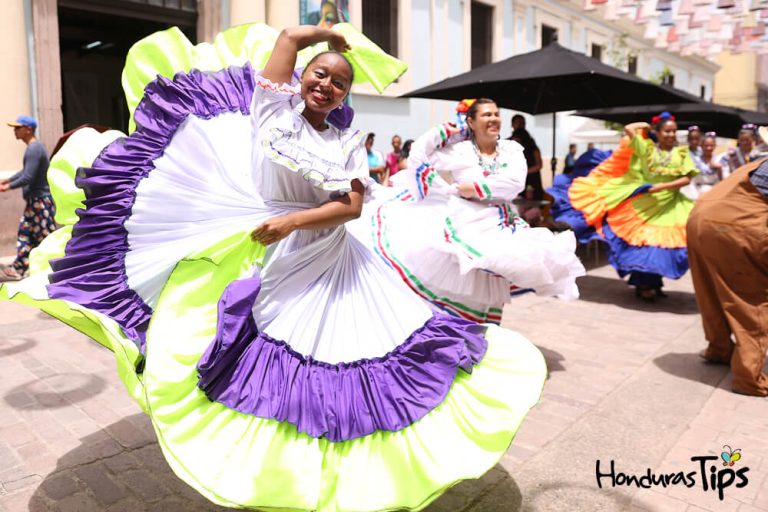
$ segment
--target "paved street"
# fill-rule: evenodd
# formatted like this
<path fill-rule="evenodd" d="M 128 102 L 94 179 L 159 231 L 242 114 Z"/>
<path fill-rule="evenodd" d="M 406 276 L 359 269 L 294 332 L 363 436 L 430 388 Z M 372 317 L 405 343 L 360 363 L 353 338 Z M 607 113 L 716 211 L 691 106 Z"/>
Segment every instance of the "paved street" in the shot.
<path fill-rule="evenodd" d="M 753 512 L 768 509 L 768 400 L 731 394 L 728 368 L 703 364 L 696 354 L 705 345 L 689 275 L 677 282 L 668 282 L 669 298 L 650 304 L 639 302 L 609 266 L 592 261 L 595 266 L 579 283 L 583 299 L 570 303 L 528 295 L 515 298 L 505 311 L 505 325 L 526 334 L 544 353 L 551 372 L 540 404 L 531 412 L 506 456 L 484 478 L 458 485 L 428 508 L 428 512 L 567 511 L 730 511 Z M 160 454 L 150 423 L 123 390 L 110 353 L 84 336 L 33 309 L 11 303 L 0 303 L 0 511 L 193 511 L 224 510 L 208 503 L 174 476 Z M 726 444 L 743 454 L 732 470 L 747 469 L 748 484 L 737 489 L 738 476 L 720 499 L 717 490 L 703 490 L 699 462 L 691 461 L 691 456 L 718 455 Z M 602 477 L 600 490 L 595 476 L 597 459 L 606 475 L 613 460 L 617 485 L 627 480 L 623 475 L 670 474 L 667 487 L 659 482 L 650 489 L 624 485 L 611 486 L 611 476 Z M 707 464 L 704 472 L 726 469 L 719 460 Z M 690 488 L 684 485 L 686 478 L 696 480 Z M 735 474 L 722 474 L 725 483 Z"/>

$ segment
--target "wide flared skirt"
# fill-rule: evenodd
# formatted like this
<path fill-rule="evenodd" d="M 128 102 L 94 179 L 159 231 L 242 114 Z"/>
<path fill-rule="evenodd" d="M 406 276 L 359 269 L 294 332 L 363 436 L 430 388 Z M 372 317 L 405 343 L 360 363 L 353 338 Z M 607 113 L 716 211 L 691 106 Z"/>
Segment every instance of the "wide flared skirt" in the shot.
<path fill-rule="evenodd" d="M 592 239 L 588 228 L 593 228 L 598 238 L 609 245 L 609 261 L 621 276 L 637 271 L 657 274 L 676 279 L 682 276 L 688 269 L 685 225 L 694 203 L 678 190 L 666 190 L 651 194 L 644 192 L 650 185 L 644 182 L 642 176 L 631 173 L 629 166 L 633 150 L 624 143 L 609 157 L 599 163 L 587 176 L 575 178 L 567 189 L 567 198 L 572 209 L 563 206 L 563 221 L 572 223 L 581 235 Z"/>
<path fill-rule="evenodd" d="M 528 410 L 537 402 L 547 372 L 541 353 L 521 335 L 504 329 L 481 326 L 431 312 L 376 256 L 341 227 L 330 231 L 299 233 L 270 253 L 248 237 L 256 222 L 278 211 L 260 198 L 256 180 L 243 173 L 254 149 L 245 141 L 222 137 L 221 123 L 240 123 L 247 118 L 254 77 L 248 66 L 207 73 L 192 71 L 150 83 L 136 111 L 137 129 L 130 137 L 114 140 L 87 130 L 52 162 L 52 171 L 73 181 L 77 170 L 79 190 L 64 179 L 52 187 L 63 218 L 73 222 L 49 237 L 32 254 L 32 277 L 22 282 L 2 285 L 0 297 L 32 305 L 75 327 L 114 351 L 121 379 L 152 421 L 165 456 L 176 473 L 206 497 L 221 505 L 282 510 L 366 511 L 422 508 L 458 480 L 480 477 L 503 456 Z M 235 285 L 247 289 L 256 280 L 250 303 L 227 304 L 228 291 Z M 258 354 L 253 363 L 218 351 L 224 346 Z M 207 387 L 202 384 L 213 368 L 219 386 Z M 232 395 L 249 398 L 242 407 L 229 402 Z M 342 393 L 326 386 L 336 381 L 345 383 Z M 206 149 L 207 158 L 184 159 Z M 81 142 L 90 148 L 79 152 L 70 149 Z"/>
<path fill-rule="evenodd" d="M 571 232 L 555 234 L 544 228 L 531 228 L 518 216 L 511 205 L 484 205 L 453 197 L 411 201 L 406 191 L 397 196 L 379 203 L 367 204 L 360 220 L 353 223 L 373 227 L 365 229 L 354 226 L 353 233 L 368 243 L 390 267 L 394 269 L 408 286 L 423 298 L 442 310 L 473 321 L 499 323 L 503 306 L 514 292 L 523 289 L 532 290 L 539 294 L 571 299 L 579 297 L 575 279 L 586 272 L 575 254 L 576 240 Z"/>

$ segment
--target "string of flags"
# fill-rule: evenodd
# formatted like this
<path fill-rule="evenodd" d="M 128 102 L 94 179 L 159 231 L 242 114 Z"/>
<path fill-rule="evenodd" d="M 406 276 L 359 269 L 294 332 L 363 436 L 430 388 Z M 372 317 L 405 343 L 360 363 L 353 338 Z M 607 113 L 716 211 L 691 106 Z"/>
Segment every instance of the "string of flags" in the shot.
<path fill-rule="evenodd" d="M 655 40 L 655 46 L 686 56 L 697 55 L 710 58 L 724 51 L 735 53 L 768 53 L 768 0 L 584 0 L 584 10 L 598 10 L 609 21 L 625 19 L 644 26 L 644 38 Z"/>

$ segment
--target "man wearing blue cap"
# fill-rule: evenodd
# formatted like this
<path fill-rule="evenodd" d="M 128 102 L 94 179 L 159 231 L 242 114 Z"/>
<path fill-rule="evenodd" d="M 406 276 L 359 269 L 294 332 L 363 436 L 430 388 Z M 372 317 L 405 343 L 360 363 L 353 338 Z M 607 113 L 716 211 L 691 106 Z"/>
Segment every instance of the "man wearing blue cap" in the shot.
<path fill-rule="evenodd" d="M 26 204 L 24 212 L 20 221 L 17 239 L 17 255 L 12 265 L 3 269 L 0 275 L 6 279 L 20 279 L 28 269 L 30 251 L 39 245 L 42 240 L 55 229 L 55 207 L 47 181 L 47 174 L 49 159 L 45 146 L 35 137 L 37 122 L 33 117 L 23 115 L 18 117 L 15 121 L 6 123 L 13 128 L 16 139 L 21 140 L 27 145 L 23 159 L 23 169 L 8 179 L 0 180 L 0 192 L 5 192 L 12 189 L 21 188 Z"/>

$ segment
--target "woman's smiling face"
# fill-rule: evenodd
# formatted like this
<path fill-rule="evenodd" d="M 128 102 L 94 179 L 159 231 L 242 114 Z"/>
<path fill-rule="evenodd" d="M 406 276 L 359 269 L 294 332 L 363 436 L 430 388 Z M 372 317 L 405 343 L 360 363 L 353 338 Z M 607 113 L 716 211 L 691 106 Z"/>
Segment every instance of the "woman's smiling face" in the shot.
<path fill-rule="evenodd" d="M 340 55 L 332 53 L 327 53 L 321 55 L 310 64 L 304 71 L 301 78 L 301 96 L 305 103 L 305 107 L 311 111 L 326 114 L 340 105 L 349 92 L 352 80 L 352 71 L 348 62 Z"/>
<path fill-rule="evenodd" d="M 710 137 L 705 137 L 701 145 L 702 150 L 705 155 L 711 155 L 716 147 L 716 142 L 714 138 Z"/>
<path fill-rule="evenodd" d="M 500 126 L 501 122 L 499 108 L 495 103 L 485 103 L 478 106 L 477 110 L 473 118 L 467 118 L 467 122 L 475 134 L 476 139 L 494 139 L 498 138 L 500 131 Z"/>
<path fill-rule="evenodd" d="M 674 147 L 676 143 L 676 135 L 677 125 L 675 121 L 669 120 L 662 124 L 657 132 L 658 141 L 662 149 L 668 150 Z"/>

